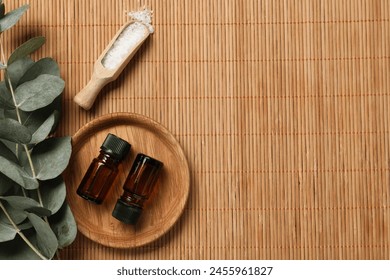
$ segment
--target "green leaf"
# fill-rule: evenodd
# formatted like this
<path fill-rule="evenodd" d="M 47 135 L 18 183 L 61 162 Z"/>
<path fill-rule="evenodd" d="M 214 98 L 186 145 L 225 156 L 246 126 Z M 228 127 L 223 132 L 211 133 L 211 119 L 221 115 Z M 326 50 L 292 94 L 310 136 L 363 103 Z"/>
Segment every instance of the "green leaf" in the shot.
<path fill-rule="evenodd" d="M 0 157 L 0 172 L 21 186 L 24 186 L 24 182 L 23 178 L 21 174 L 21 167 L 5 158 L 1 156 Z"/>
<path fill-rule="evenodd" d="M 3 16 L 0 20 L 0 33 L 5 31 L 7 30 L 16 24 L 24 13 L 26 12 L 29 7 L 29 5 L 25 5 L 11 11 Z"/>
<path fill-rule="evenodd" d="M 19 83 L 20 84 L 36 79 L 39 75 L 46 74 L 53 75 L 59 77 L 60 77 L 60 70 L 56 62 L 51 58 L 44 58 L 40 60 L 34 63 L 35 64 L 28 69 L 28 70 L 20 80 Z"/>
<path fill-rule="evenodd" d="M 40 216 L 49 216 L 52 214 L 51 211 L 45 208 L 41 207 L 39 203 L 33 199 L 27 197 L 21 196 L 0 196 L 0 200 L 7 201 L 9 205 L 15 209 L 20 210 L 29 211 L 27 212 L 32 212 Z"/>
<path fill-rule="evenodd" d="M 28 70 L 28 69 L 34 65 L 34 61 L 30 58 L 29 57 L 25 57 L 16 61 L 11 65 L 8 66 L 6 73 L 6 77 L 9 77 L 14 88 L 16 88 L 19 83 L 19 81 Z M 9 83 L 7 81 L 6 85 L 8 89 L 9 87 Z"/>
<path fill-rule="evenodd" d="M 45 37 L 39 36 L 40 37 L 35 37 L 30 39 L 24 43 L 14 50 L 14 51 L 11 55 L 8 60 L 8 67 L 13 63 L 18 60 L 27 56 L 35 51 L 41 47 L 45 42 Z"/>
<path fill-rule="evenodd" d="M 22 110 L 30 112 L 46 106 L 53 102 L 54 99 L 61 94 L 63 90 L 65 85 L 64 81 L 60 78 L 52 75 L 44 74 L 39 76 L 35 79 L 31 81 L 26 82 L 17 87 L 15 94 L 15 97 L 18 107 Z"/>
<path fill-rule="evenodd" d="M 33 178 L 23 170 L 24 172 L 22 174 L 23 179 L 24 183 L 24 189 L 31 190 L 37 189 L 39 186 L 39 182 L 34 178 Z"/>
<path fill-rule="evenodd" d="M 52 215 L 54 214 L 60 209 L 64 202 L 66 197 L 66 187 L 64 182 L 61 176 L 59 176 L 56 178 L 51 180 L 43 181 L 40 187 L 41 194 L 44 207 L 51 211 Z"/>
<path fill-rule="evenodd" d="M 30 142 L 32 138 L 32 136 L 28 128 L 22 125 L 17 121 L 12 119 L 4 118 L 6 119 L 0 119 L 0 126 L 1 128 L 0 133 L 0 137 L 1 139 L 5 139 L 13 142 L 26 144 Z"/>
<path fill-rule="evenodd" d="M 0 84 L 0 106 L 4 109 L 14 109 L 15 107 L 13 103 L 12 96 L 7 87 L 4 81 L 1 81 Z"/>
<path fill-rule="evenodd" d="M 14 240 L 0 243 L 0 260 L 40 260 L 39 256 L 24 242 L 18 234 Z M 23 231 L 28 240 L 32 243 L 36 245 L 37 241 L 36 240 L 36 234 L 34 230 Z"/>
<path fill-rule="evenodd" d="M 4 224 L 0 222 L 0 243 L 3 242 L 9 241 L 14 239 L 17 233 L 16 229 L 10 225 L 6 224 Z"/>
<path fill-rule="evenodd" d="M 58 248 L 58 242 L 56 236 L 53 232 L 49 225 L 39 217 L 36 215 L 32 213 L 27 213 L 27 216 L 36 231 L 37 235 L 37 244 L 38 248 L 43 255 L 50 259 L 53 257 Z"/>
<path fill-rule="evenodd" d="M 2 156 L 0 156 L 0 172 L 13 181 L 22 187 L 26 189 L 35 189 L 39 187 L 39 183 L 36 179 L 31 177 L 22 167 L 15 163 Z"/>
<path fill-rule="evenodd" d="M 25 211 L 11 207 L 8 203 L 9 202 L 2 202 L 7 212 L 15 224 L 19 225 L 21 223 L 26 220 L 27 216 Z M 11 223 L 8 218 L 4 215 L 3 211 L 0 210 L 0 222 L 4 223 L 5 224 L 11 224 Z"/>
<path fill-rule="evenodd" d="M 4 195 L 5 194 L 11 189 L 13 185 L 13 181 L 11 180 L 7 177 L 1 173 L 0 174 L 0 195 Z"/>
<path fill-rule="evenodd" d="M 17 146 L 19 147 L 20 144 L 15 143 L 7 140 L 1 139 L 0 138 L 0 142 L 2 142 L 10 151 L 16 155 L 17 154 L 16 147 Z M 20 151 L 20 148 L 17 149 Z M 17 163 L 17 162 L 18 161 L 14 162 Z M 20 164 L 20 161 L 19 162 Z"/>
<path fill-rule="evenodd" d="M 61 110 L 62 100 L 61 95 L 60 95 L 49 105 L 40 109 L 34 111 L 28 112 L 20 111 L 20 113 L 23 125 L 29 128 L 30 132 L 34 133 L 50 116 L 54 112 L 55 116 L 55 120 L 52 129 L 51 134 L 54 130 L 58 123 L 60 114 L 59 114 L 58 110 Z M 7 117 L 10 111 L 6 111 L 5 114 Z"/>
<path fill-rule="evenodd" d="M 57 238 L 59 244 L 59 248 L 63 248 L 71 244 L 75 240 L 77 233 L 77 226 L 73 215 L 67 203 L 65 202 L 59 211 L 54 215 L 49 218 L 49 222 L 53 231 Z"/>
<path fill-rule="evenodd" d="M 46 139 L 46 138 L 50 133 L 52 129 L 55 122 L 55 113 L 53 113 L 33 134 L 30 142 L 31 144 L 35 144 L 40 142 Z"/>
<path fill-rule="evenodd" d="M 22 223 L 17 225 L 17 226 L 20 230 L 24 230 L 29 229 L 33 227 L 31 223 L 31 221 L 30 223 L 27 219 L 26 221 Z"/>
<path fill-rule="evenodd" d="M 15 185 L 17 185 L 12 180 L 0 172 L 0 195 L 4 195 L 5 194 Z M 18 163 L 18 159 L 13 152 L 9 149 L 7 145 L 5 145 L 1 140 L 0 142 L 0 156 L 1 156 L 12 162 L 16 164 Z"/>
<path fill-rule="evenodd" d="M 50 138 L 43 141 L 36 145 L 33 150 L 31 155 L 33 163 L 36 173 L 36 177 L 41 180 L 47 180 L 55 178 L 61 174 L 64 171 L 68 164 L 71 154 L 72 147 L 71 146 L 71 137 L 63 137 L 61 138 Z"/>
<path fill-rule="evenodd" d="M 6 159 L 15 163 L 18 163 L 18 160 L 15 154 L 1 141 L 0 142 L 0 156 L 2 156 L 6 158 Z"/>

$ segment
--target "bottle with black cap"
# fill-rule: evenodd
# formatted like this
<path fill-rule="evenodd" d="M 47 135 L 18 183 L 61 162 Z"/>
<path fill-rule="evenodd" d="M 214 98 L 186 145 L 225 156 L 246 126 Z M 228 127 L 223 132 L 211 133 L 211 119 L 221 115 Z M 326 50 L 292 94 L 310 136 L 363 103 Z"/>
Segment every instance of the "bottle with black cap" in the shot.
<path fill-rule="evenodd" d="M 123 187 L 124 191 L 122 195 L 118 200 L 112 213 L 113 217 L 127 224 L 136 224 L 141 213 L 142 212 L 145 201 L 149 198 L 153 191 L 161 169 L 163 167 L 163 163 L 155 159 L 144 154 L 138 154 L 134 162 Z"/>
<path fill-rule="evenodd" d="M 108 134 L 100 148 L 100 152 L 98 157 L 94 158 L 84 176 L 77 190 L 77 194 L 87 200 L 97 204 L 101 204 L 114 182 L 118 174 L 118 165 L 127 155 L 131 147 L 129 143 L 113 134 Z"/>

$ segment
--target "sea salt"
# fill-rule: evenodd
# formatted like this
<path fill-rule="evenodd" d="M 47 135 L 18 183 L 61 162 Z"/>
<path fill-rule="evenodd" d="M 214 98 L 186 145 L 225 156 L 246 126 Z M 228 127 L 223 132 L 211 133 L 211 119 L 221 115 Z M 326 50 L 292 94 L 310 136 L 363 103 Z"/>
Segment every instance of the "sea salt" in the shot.
<path fill-rule="evenodd" d="M 154 33 L 154 29 L 152 25 L 151 24 L 153 11 L 150 10 L 146 8 L 145 9 L 136 11 L 132 11 L 128 13 L 128 15 L 131 19 L 135 21 L 142 22 L 148 28 L 150 33 Z"/>
<path fill-rule="evenodd" d="M 146 9 L 142 9 L 144 10 L 128 12 L 128 16 L 136 22 L 132 23 L 125 28 L 123 30 L 117 38 L 102 60 L 102 64 L 106 69 L 112 70 L 118 68 L 133 49 L 137 47 L 144 37 L 146 32 L 152 33 L 154 32 L 153 26 L 151 24 L 152 11 Z M 145 28 L 148 30 L 147 32 Z"/>

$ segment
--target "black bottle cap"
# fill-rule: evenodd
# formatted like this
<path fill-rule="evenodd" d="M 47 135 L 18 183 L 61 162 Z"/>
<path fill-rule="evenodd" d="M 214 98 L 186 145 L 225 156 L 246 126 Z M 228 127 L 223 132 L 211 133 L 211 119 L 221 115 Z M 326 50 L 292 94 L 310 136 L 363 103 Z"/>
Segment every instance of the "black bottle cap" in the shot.
<path fill-rule="evenodd" d="M 118 200 L 112 213 L 112 216 L 124 223 L 129 224 L 135 225 L 137 222 L 139 217 L 140 217 L 142 210 L 141 208 L 134 206 L 128 205 L 123 202 L 119 199 Z"/>
<path fill-rule="evenodd" d="M 126 141 L 112 134 L 108 134 L 106 138 L 100 148 L 102 150 L 113 157 L 119 160 L 122 160 L 128 153 L 131 147 L 131 145 Z"/>

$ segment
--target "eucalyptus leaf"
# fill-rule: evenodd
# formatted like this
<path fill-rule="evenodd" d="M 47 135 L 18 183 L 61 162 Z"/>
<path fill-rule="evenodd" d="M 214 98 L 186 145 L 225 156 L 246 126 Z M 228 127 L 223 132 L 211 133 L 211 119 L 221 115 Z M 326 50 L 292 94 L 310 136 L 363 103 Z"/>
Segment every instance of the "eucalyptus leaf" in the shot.
<path fill-rule="evenodd" d="M 9 241 L 14 239 L 17 233 L 17 231 L 14 227 L 10 226 L 12 225 L 4 224 L 0 222 L 0 242 L 2 242 Z"/>
<path fill-rule="evenodd" d="M 60 77 L 60 70 L 57 63 L 51 58 L 43 58 L 36 62 L 28 69 L 20 80 L 19 82 L 20 84 L 36 79 L 39 75 L 46 74 L 53 75 L 59 77 Z"/>
<path fill-rule="evenodd" d="M 28 128 L 24 126 L 17 121 L 12 119 L 6 118 L 4 119 L 0 119 L 0 126 L 1 128 L 0 133 L 0 137 L 1 139 L 5 139 L 13 142 L 26 144 L 30 142 L 32 138 L 32 136 Z"/>
<path fill-rule="evenodd" d="M 30 212 L 32 212 L 40 216 L 49 216 L 51 215 L 51 211 L 45 208 L 41 207 L 39 203 L 35 200 L 27 197 L 19 196 L 0 196 L 0 200 L 7 201 L 9 205 L 15 209 L 20 210 L 24 210 Z"/>
<path fill-rule="evenodd" d="M 16 209 L 12 207 L 5 201 L 0 201 L 0 203 L 2 203 L 6 210 L 8 214 L 11 218 L 14 223 L 18 225 L 26 220 L 27 216 L 25 211 L 24 210 Z M 0 222 L 7 224 L 11 224 L 11 222 L 4 214 L 0 209 Z"/>
<path fill-rule="evenodd" d="M 25 57 L 16 61 L 11 65 L 8 65 L 8 67 L 6 73 L 6 77 L 10 79 L 12 84 L 15 89 L 19 83 L 20 80 L 23 76 L 28 70 L 28 69 L 34 65 L 34 61 L 30 58 L 29 57 Z M 8 89 L 9 87 L 9 83 L 7 81 L 6 85 Z"/>
<path fill-rule="evenodd" d="M 5 145 L 1 140 L 0 143 L 0 156 L 2 156 L 8 160 L 14 162 L 14 163 L 18 163 L 18 159 L 14 153 L 9 149 L 7 145 Z"/>
<path fill-rule="evenodd" d="M 33 150 L 31 155 L 34 166 L 35 166 L 36 176 L 39 180 L 47 180 L 55 178 L 63 172 L 67 166 L 71 155 L 71 137 L 63 137 L 61 138 L 50 138 L 43 141 L 36 145 Z"/>
<path fill-rule="evenodd" d="M 24 186 L 24 182 L 23 178 L 21 174 L 21 167 L 13 162 L 2 156 L 0 156 L 0 172 L 21 186 Z"/>
<path fill-rule="evenodd" d="M 33 190 L 38 189 L 39 185 L 39 183 L 37 179 L 31 177 L 28 173 L 23 170 L 23 172 L 21 172 L 22 178 L 23 176 L 24 185 L 24 189 L 29 190 Z"/>
<path fill-rule="evenodd" d="M 7 68 L 5 64 L 4 66 L 4 64 L 0 62 L 0 69 L 2 70 Z"/>
<path fill-rule="evenodd" d="M 51 114 L 47 120 L 32 134 L 32 138 L 31 139 L 30 144 L 36 144 L 46 139 L 47 137 L 50 133 L 55 122 L 55 113 Z"/>
<path fill-rule="evenodd" d="M 13 103 L 12 96 L 7 87 L 4 81 L 1 81 L 0 84 L 0 106 L 4 109 L 14 109 L 15 107 Z"/>
<path fill-rule="evenodd" d="M 22 167 L 15 163 L 2 156 L 0 156 L 0 172 L 16 183 L 22 187 L 26 189 L 35 189 L 39 187 L 39 183 L 36 179 L 31 177 Z"/>
<path fill-rule="evenodd" d="M 55 99 L 52 103 L 47 106 L 37 110 L 29 112 L 19 111 L 22 121 L 23 125 L 29 128 L 29 130 L 33 133 L 49 118 L 51 114 L 55 113 L 55 120 L 52 129 L 51 133 L 54 131 L 58 123 L 60 115 L 59 110 L 61 110 L 61 106 L 62 100 L 61 95 Z M 5 114 L 7 117 L 10 111 L 6 111 Z"/>
<path fill-rule="evenodd" d="M 9 12 L 3 16 L 0 20 L 0 33 L 5 31 L 7 30 L 16 24 L 24 13 L 26 12 L 29 7 L 29 5 L 25 5 Z"/>
<path fill-rule="evenodd" d="M 0 174 L 0 195 L 3 195 L 8 193 L 9 191 L 13 186 L 13 181 L 1 173 Z"/>
<path fill-rule="evenodd" d="M 20 230 L 24 230 L 29 229 L 33 227 L 30 221 L 26 220 L 26 221 L 22 223 L 17 225 L 17 226 Z"/>
<path fill-rule="evenodd" d="M 5 81 L 0 81 L 0 94 L 3 95 L 11 95 L 8 89 L 7 87 L 6 89 L 6 85 Z"/>
<path fill-rule="evenodd" d="M 25 242 L 21 237 L 17 235 L 12 241 L 4 242 L 0 243 L 0 260 L 40 260 L 40 258 Z M 36 240 L 36 234 L 34 230 L 29 230 L 24 232 L 27 239 L 36 246 L 37 241 Z"/>
<path fill-rule="evenodd" d="M 18 107 L 22 110 L 27 111 L 31 111 L 39 109 L 48 105 L 53 102 L 54 99 L 61 94 L 63 90 L 65 85 L 64 81 L 60 78 L 56 76 L 46 74 L 42 74 L 35 79 L 31 81 L 26 82 L 22 84 L 16 88 L 15 97 Z"/>
<path fill-rule="evenodd" d="M 58 242 L 56 236 L 53 232 L 49 225 L 41 218 L 38 216 L 32 213 L 27 213 L 27 216 L 36 231 L 37 235 L 37 244 L 40 251 L 43 255 L 50 259 L 53 258 L 54 255 L 58 248 Z"/>
<path fill-rule="evenodd" d="M 11 55 L 8 60 L 8 66 L 9 66 L 16 61 L 25 57 L 39 49 L 45 42 L 46 41 L 45 37 L 39 36 L 40 37 L 35 37 L 30 39 L 24 43 L 14 50 L 14 51 Z"/>
<path fill-rule="evenodd" d="M 66 188 L 65 183 L 61 176 L 59 176 L 56 178 L 51 180 L 43 181 L 40 187 L 43 205 L 46 208 L 51 211 L 52 215 L 56 213 L 61 207 L 64 203 L 66 196 Z"/>
<path fill-rule="evenodd" d="M 77 226 L 73 215 L 67 203 L 65 202 L 59 211 L 54 215 L 49 218 L 49 222 L 53 231 L 57 238 L 59 244 L 59 248 L 63 248 L 71 244 L 75 240 L 77 233 Z"/>
<path fill-rule="evenodd" d="M 4 139 L 0 139 L 0 143 L 1 141 L 12 153 L 16 155 L 17 153 L 17 149 L 20 150 L 19 148 L 16 148 L 16 146 L 20 146 L 20 144 L 9 141 Z M 17 161 L 14 162 L 17 163 Z"/>
<path fill-rule="evenodd" d="M 15 153 L 18 153 L 18 160 L 19 164 L 24 170 L 26 174 L 32 178 L 32 175 L 28 172 L 26 172 L 26 170 L 31 171 L 31 167 L 30 164 L 26 151 L 24 148 L 19 146 L 16 150 L 15 148 Z"/>

